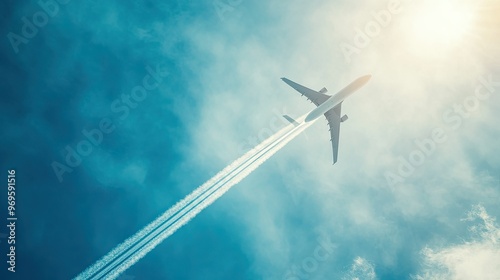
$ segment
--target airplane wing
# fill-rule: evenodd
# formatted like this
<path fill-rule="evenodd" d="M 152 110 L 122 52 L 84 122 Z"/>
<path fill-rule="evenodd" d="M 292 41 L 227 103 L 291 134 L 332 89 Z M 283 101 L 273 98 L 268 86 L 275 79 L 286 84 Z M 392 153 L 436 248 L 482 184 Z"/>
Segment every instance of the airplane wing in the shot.
<path fill-rule="evenodd" d="M 340 124 L 343 120 L 343 118 L 341 118 L 341 107 L 342 103 L 341 103 L 336 106 L 328 111 L 324 114 L 328 122 L 330 132 L 331 136 L 332 147 L 333 157 L 333 163 L 334 165 L 337 161 L 338 156 L 339 138 L 340 128 Z"/>
<path fill-rule="evenodd" d="M 292 81 L 286 78 L 282 78 L 283 81 L 303 95 L 307 97 L 311 102 L 318 106 L 326 101 L 330 96 L 327 95 L 323 93 L 318 92 L 303 86 Z M 326 89 L 321 90 L 326 92 Z"/>

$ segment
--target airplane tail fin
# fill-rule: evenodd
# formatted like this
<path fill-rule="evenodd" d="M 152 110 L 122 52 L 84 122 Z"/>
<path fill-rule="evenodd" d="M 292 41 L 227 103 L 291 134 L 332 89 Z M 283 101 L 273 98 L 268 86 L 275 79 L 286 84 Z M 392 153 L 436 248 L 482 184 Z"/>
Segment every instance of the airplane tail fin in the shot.
<path fill-rule="evenodd" d="M 283 115 L 284 118 L 295 126 L 295 127 L 299 125 L 299 123 L 289 116 L 287 115 Z"/>

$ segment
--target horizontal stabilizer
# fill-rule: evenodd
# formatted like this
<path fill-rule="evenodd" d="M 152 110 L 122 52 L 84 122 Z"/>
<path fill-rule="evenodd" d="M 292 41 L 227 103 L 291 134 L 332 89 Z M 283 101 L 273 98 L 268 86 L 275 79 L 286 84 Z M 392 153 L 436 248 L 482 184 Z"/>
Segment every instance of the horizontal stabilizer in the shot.
<path fill-rule="evenodd" d="M 295 126 L 297 126 L 300 124 L 294 120 L 294 119 L 287 115 L 283 115 L 284 118 Z"/>

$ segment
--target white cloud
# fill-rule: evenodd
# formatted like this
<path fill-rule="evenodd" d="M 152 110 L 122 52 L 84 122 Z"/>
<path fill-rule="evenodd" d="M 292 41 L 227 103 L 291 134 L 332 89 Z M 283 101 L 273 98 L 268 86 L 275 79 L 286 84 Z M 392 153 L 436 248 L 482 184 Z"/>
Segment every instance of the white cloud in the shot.
<path fill-rule="evenodd" d="M 471 227 L 470 231 L 473 235 L 470 241 L 465 241 L 461 244 L 453 245 L 442 248 L 436 249 L 425 248 L 422 252 L 424 259 L 424 267 L 420 273 L 413 279 L 452 279 L 456 280 L 467 279 L 500 279 L 500 229 L 495 223 L 495 219 L 488 215 L 483 206 L 477 205 L 468 215 L 467 220 L 471 221 L 479 219 L 480 223 Z"/>
<path fill-rule="evenodd" d="M 354 259 L 353 264 L 352 264 L 350 269 L 343 278 L 343 280 L 372 280 L 377 279 L 377 278 L 374 265 L 365 259 L 358 256 L 358 257 Z"/>

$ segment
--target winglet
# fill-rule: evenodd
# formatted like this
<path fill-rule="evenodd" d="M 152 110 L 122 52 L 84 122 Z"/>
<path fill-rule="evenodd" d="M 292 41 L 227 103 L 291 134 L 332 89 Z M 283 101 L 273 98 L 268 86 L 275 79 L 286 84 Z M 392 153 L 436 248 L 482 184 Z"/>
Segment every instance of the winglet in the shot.
<path fill-rule="evenodd" d="M 299 123 L 289 116 L 287 115 L 283 115 L 284 118 L 291 123 L 296 127 L 300 124 Z"/>

